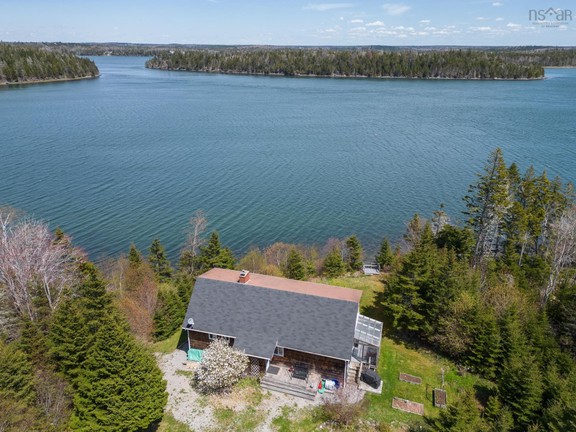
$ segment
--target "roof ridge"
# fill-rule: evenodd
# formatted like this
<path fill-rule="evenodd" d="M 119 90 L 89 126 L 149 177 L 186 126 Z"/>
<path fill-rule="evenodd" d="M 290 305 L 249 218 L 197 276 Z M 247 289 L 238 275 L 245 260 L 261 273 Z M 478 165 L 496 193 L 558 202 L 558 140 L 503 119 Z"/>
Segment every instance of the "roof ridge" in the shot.
<path fill-rule="evenodd" d="M 349 301 L 359 304 L 362 291 L 349 288 L 314 282 L 297 280 L 274 276 L 264 275 L 257 273 L 250 273 L 250 278 L 248 282 L 243 283 L 239 282 L 240 271 L 218 268 L 214 268 L 197 277 L 201 278 L 237 284 L 284 291 L 337 300 Z"/>

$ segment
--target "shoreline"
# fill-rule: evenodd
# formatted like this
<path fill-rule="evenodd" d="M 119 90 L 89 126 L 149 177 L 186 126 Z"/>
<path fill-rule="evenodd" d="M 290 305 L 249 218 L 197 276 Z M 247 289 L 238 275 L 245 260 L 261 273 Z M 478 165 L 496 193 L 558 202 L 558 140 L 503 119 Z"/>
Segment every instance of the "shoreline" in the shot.
<path fill-rule="evenodd" d="M 89 76 L 69 78 L 58 78 L 39 80 L 26 81 L 10 82 L 0 82 L 0 86 L 8 86 L 21 85 L 38 84 L 51 83 L 60 82 L 75 81 L 80 80 L 95 79 L 100 77 L 100 74 L 93 76 Z"/>
<path fill-rule="evenodd" d="M 373 77 L 362 75 L 347 76 L 345 75 L 328 75 L 300 74 L 288 75 L 280 73 L 254 73 L 235 71 L 208 71 L 198 70 L 176 69 L 144 66 L 148 69 L 176 72 L 204 73 L 209 74 L 239 75 L 250 76 L 265 76 L 291 78 L 325 78 L 348 79 L 367 79 L 416 80 L 440 80 L 481 81 L 534 81 L 547 79 L 545 76 L 534 78 L 460 78 L 438 77 L 417 77 L 401 76 L 397 77 L 393 76 L 383 76 Z"/>

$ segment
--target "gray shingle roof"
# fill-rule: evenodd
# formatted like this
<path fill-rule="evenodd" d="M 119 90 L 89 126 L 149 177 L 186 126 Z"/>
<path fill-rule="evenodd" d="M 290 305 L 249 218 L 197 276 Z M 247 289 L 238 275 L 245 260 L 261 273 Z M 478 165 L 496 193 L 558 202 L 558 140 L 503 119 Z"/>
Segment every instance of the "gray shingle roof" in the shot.
<path fill-rule="evenodd" d="M 236 337 L 234 347 L 244 350 L 246 354 L 263 358 L 271 358 L 276 345 L 286 348 L 346 360 L 350 359 L 354 338 L 355 328 L 358 311 L 358 303 L 349 301 L 260 287 L 241 283 L 217 280 L 199 277 L 196 282 L 183 325 L 185 329 L 189 318 L 194 318 L 194 330 Z"/>

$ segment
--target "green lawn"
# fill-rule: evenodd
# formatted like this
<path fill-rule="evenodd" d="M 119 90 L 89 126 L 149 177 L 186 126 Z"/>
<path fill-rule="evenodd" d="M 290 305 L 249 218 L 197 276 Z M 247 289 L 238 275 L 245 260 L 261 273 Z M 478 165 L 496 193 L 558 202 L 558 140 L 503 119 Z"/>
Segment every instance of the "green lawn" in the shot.
<path fill-rule="evenodd" d="M 178 329 L 174 334 L 167 339 L 154 343 L 149 346 L 150 351 L 154 353 L 159 353 L 168 354 L 173 352 L 182 341 L 185 341 L 185 334 L 182 329 Z"/>
<path fill-rule="evenodd" d="M 432 398 L 432 389 L 442 387 L 442 367 L 445 371 L 444 388 L 447 392 L 448 403 L 454 403 L 459 397 L 459 392 L 463 390 L 474 390 L 477 384 L 483 387 L 492 387 L 491 383 L 471 374 L 459 375 L 456 366 L 446 359 L 424 350 L 413 349 L 384 336 L 381 346 L 378 371 L 383 381 L 383 390 L 382 395 L 369 394 L 365 397 L 368 401 L 367 417 L 379 421 L 390 423 L 394 421 L 405 422 L 418 420 L 420 416 L 402 412 L 391 407 L 393 396 L 425 404 L 425 415 L 437 416 L 441 409 L 433 407 Z M 382 277 L 368 276 L 353 277 L 348 276 L 339 278 L 325 279 L 318 281 L 327 284 L 363 290 L 360 307 L 362 313 L 376 319 L 382 320 L 379 304 L 384 291 L 384 285 L 381 280 Z M 422 377 L 422 384 L 416 385 L 398 380 L 400 372 Z"/>
<path fill-rule="evenodd" d="M 363 291 L 361 299 L 360 306 L 362 313 L 365 313 L 375 304 L 377 295 L 382 292 L 384 286 L 381 280 L 382 276 L 379 277 L 375 276 L 361 276 L 357 277 L 349 276 L 342 276 L 344 277 L 332 278 L 325 278 L 314 280 L 320 283 L 337 286 L 361 290 Z"/>
<path fill-rule="evenodd" d="M 490 386 L 490 383 L 474 375 L 466 373 L 459 375 L 456 366 L 447 360 L 434 354 L 409 348 L 388 338 L 384 337 L 382 341 L 378 371 L 383 381 L 383 388 L 382 395 L 371 394 L 366 397 L 369 403 L 367 416 L 375 420 L 388 422 L 397 421 L 406 422 L 419 417 L 415 415 L 396 410 L 391 407 L 393 396 L 424 404 L 426 416 L 436 416 L 441 410 L 433 406 L 432 399 L 432 389 L 442 387 L 442 369 L 444 369 L 444 388 L 447 392 L 447 399 L 449 404 L 458 400 L 462 389 L 474 390 L 475 385 Z M 422 377 L 422 384 L 417 385 L 398 380 L 400 372 Z"/>

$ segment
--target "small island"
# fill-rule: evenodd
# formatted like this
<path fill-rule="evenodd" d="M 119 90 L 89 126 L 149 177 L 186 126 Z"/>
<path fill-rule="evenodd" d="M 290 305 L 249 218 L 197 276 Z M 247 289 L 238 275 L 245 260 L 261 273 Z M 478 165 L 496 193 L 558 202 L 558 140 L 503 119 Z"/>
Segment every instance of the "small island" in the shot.
<path fill-rule="evenodd" d="M 389 51 L 366 49 L 255 48 L 235 48 L 220 50 L 199 49 L 166 51 L 158 53 L 145 64 L 147 68 L 166 70 L 237 74 L 313 77 L 383 78 L 492 80 L 503 79 L 514 80 L 543 79 L 545 69 L 540 65 L 515 62 L 491 52 L 468 50 L 433 50 L 419 51 L 415 50 Z"/>
<path fill-rule="evenodd" d="M 74 55 L 69 53 L 21 44 L 0 44 L 0 85 L 13 84 L 25 84 L 45 82 L 64 81 L 99 77 L 99 70 L 92 60 Z"/>

